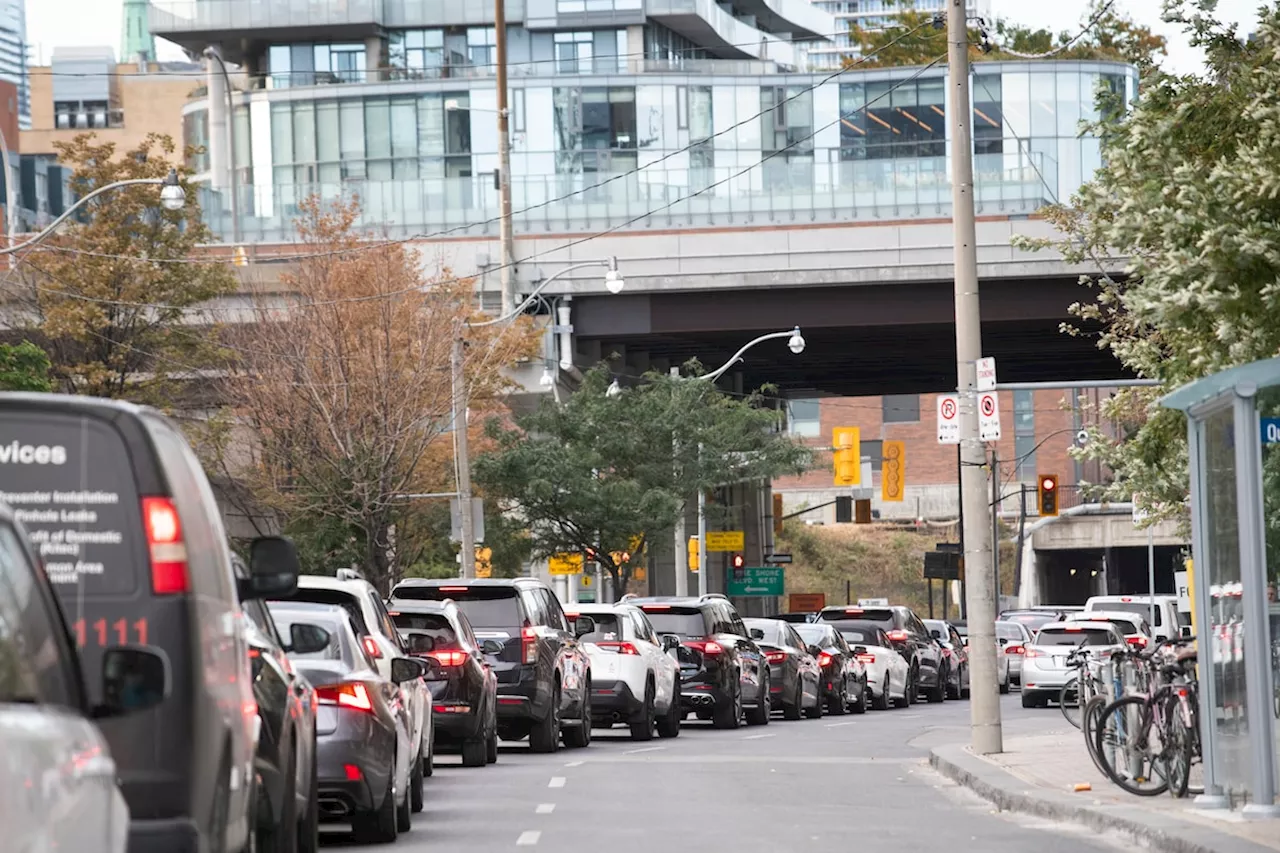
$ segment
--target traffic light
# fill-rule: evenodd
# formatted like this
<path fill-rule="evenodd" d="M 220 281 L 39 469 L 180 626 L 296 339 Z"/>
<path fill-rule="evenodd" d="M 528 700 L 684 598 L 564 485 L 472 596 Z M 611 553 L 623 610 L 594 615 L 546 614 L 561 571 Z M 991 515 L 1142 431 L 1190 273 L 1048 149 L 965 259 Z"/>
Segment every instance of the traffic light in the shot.
<path fill-rule="evenodd" d="M 895 501 L 899 502 L 903 500 L 905 485 L 905 445 L 904 441 L 883 441 L 881 476 L 882 493 L 881 500 L 887 502 Z"/>
<path fill-rule="evenodd" d="M 773 493 L 772 498 L 773 524 L 773 530 L 775 537 L 782 535 L 784 525 L 783 516 L 784 512 L 783 503 L 783 496 L 779 493 Z"/>
<path fill-rule="evenodd" d="M 1058 475 L 1038 475 L 1038 503 L 1039 515 L 1043 517 L 1059 516 L 1058 483 Z"/>
<path fill-rule="evenodd" d="M 492 554 L 492 549 L 488 547 L 475 548 L 475 578 L 489 578 L 492 574 L 491 558 Z"/>
<path fill-rule="evenodd" d="M 861 467 L 860 430 L 856 427 L 838 427 L 833 429 L 833 450 L 834 485 L 839 486 L 852 486 L 860 484 Z"/>
<path fill-rule="evenodd" d="M 700 570 L 700 550 L 699 545 L 700 541 L 698 536 L 693 536 L 689 538 L 687 545 L 687 563 L 689 571 L 696 573 Z"/>
<path fill-rule="evenodd" d="M 745 560 L 743 555 L 739 553 L 734 553 L 731 559 L 732 575 L 735 580 L 741 580 L 745 575 Z"/>

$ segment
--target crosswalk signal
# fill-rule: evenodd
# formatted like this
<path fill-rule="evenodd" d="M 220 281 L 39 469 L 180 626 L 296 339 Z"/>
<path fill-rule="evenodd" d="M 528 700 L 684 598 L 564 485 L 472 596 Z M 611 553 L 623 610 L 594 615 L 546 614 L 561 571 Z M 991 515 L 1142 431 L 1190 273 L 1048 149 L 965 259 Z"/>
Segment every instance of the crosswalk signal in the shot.
<path fill-rule="evenodd" d="M 734 553 L 731 559 L 731 565 L 733 573 L 734 580 L 742 580 L 745 576 L 745 559 L 741 553 Z"/>
<path fill-rule="evenodd" d="M 838 427 L 833 429 L 833 464 L 834 486 L 852 486 L 860 484 L 861 466 L 860 429 L 856 427 Z"/>
<path fill-rule="evenodd" d="M 1059 515 L 1058 487 L 1058 475 L 1038 475 L 1038 503 L 1039 515 L 1043 517 L 1053 517 Z"/>

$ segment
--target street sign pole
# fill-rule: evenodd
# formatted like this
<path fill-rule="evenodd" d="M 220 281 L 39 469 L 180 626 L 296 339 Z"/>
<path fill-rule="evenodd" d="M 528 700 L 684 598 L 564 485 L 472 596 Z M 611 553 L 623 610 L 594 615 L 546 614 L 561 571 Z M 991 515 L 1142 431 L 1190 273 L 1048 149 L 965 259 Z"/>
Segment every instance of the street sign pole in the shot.
<path fill-rule="evenodd" d="M 1155 575 L 1154 542 L 1153 527 L 1148 526 L 1147 531 L 1148 573 L 1150 600 L 1150 611 L 1149 622 L 1153 630 L 1156 623 L 1155 586 Z"/>

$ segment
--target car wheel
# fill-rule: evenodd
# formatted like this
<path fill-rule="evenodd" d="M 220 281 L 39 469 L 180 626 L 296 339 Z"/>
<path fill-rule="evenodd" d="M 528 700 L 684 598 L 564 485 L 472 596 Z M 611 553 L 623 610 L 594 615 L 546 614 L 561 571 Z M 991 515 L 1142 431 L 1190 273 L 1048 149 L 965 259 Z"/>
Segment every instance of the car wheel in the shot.
<path fill-rule="evenodd" d="M 224 753 L 218 773 L 218 782 L 215 791 L 210 814 L 210 822 L 208 827 L 211 851 L 226 851 L 226 833 L 229 816 L 229 757 Z M 251 825 L 250 842 L 252 844 L 253 827 Z M 254 803 L 254 796 L 249 801 Z"/>
<path fill-rule="evenodd" d="M 831 715 L 840 716 L 845 715 L 848 711 L 847 693 L 842 685 L 839 695 L 827 701 L 827 705 L 826 712 Z"/>
<path fill-rule="evenodd" d="M 422 775 L 427 778 L 434 776 L 434 727 L 433 734 L 427 745 L 427 751 L 425 759 L 423 759 L 423 768 Z"/>
<path fill-rule="evenodd" d="M 486 741 L 486 759 L 487 763 L 492 764 L 498 762 L 498 738 L 496 730 L 496 720 L 490 725 Z"/>
<path fill-rule="evenodd" d="M 420 813 L 424 807 L 424 767 L 427 762 L 426 756 L 421 756 L 414 766 L 410 781 L 410 804 L 412 813 Z"/>
<path fill-rule="evenodd" d="M 563 729 L 562 735 L 565 746 L 569 748 L 585 748 L 590 745 L 592 733 L 592 722 L 589 681 L 589 676 L 583 683 L 582 691 L 581 710 L 578 726 Z"/>
<path fill-rule="evenodd" d="M 731 696 L 725 702 L 715 706 L 712 716 L 714 727 L 720 729 L 736 729 L 741 724 L 742 712 L 741 683 L 735 673 L 734 678 L 734 688 Z"/>
<path fill-rule="evenodd" d="M 317 853 L 318 847 L 318 827 L 319 821 L 317 749 L 314 734 L 311 753 L 312 758 L 306 811 L 299 825 L 298 836 L 298 853 Z"/>
<path fill-rule="evenodd" d="M 655 715 L 655 688 L 652 681 L 646 681 L 644 698 L 642 708 L 629 722 L 630 736 L 633 741 L 647 741 L 652 739 L 654 733 Z"/>
<path fill-rule="evenodd" d="M 761 681 L 757 698 L 757 703 L 755 707 L 746 713 L 746 718 L 748 725 L 757 726 L 767 725 L 770 721 L 771 713 L 771 691 L 769 682 L 766 678 Z"/>
<path fill-rule="evenodd" d="M 395 800 L 394 783 L 395 771 L 393 767 L 387 782 L 386 790 L 378 808 L 374 811 L 357 815 L 353 820 L 353 832 L 358 843 L 377 843 L 382 844 L 393 843 L 398 835 L 397 810 Z"/>
<path fill-rule="evenodd" d="M 873 695 L 872 700 L 872 707 L 876 710 L 887 710 L 890 705 L 889 687 L 890 683 L 889 677 L 886 675 L 882 688 L 881 694 L 877 697 Z"/>
<path fill-rule="evenodd" d="M 1006 677 L 1006 678 L 999 686 L 999 694 L 1010 694 L 1011 684 L 1010 679 Z M 968 699 L 970 694 L 969 689 L 965 689 L 962 694 L 962 698 Z"/>
<path fill-rule="evenodd" d="M 855 714 L 864 714 L 867 710 L 868 706 L 867 693 L 868 688 L 865 681 L 861 682 L 857 701 L 851 705 L 851 711 Z"/>
<path fill-rule="evenodd" d="M 412 812 L 412 799 L 408 792 L 406 792 L 403 803 L 396 805 L 395 816 L 396 826 L 398 833 L 406 833 L 411 830 Z"/>
<path fill-rule="evenodd" d="M 942 672 L 937 672 L 935 680 L 935 684 L 926 690 L 927 701 L 934 704 L 942 702 L 946 699 L 949 675 Z"/>
<path fill-rule="evenodd" d="M 960 687 L 960 699 L 967 700 L 971 698 L 971 681 L 972 675 L 970 667 L 966 666 L 963 672 L 963 680 Z M 1001 687 L 1001 693 L 1008 693 L 1009 687 L 1009 680 L 1006 672 L 1006 677 Z"/>
<path fill-rule="evenodd" d="M 914 672 L 909 671 L 904 687 L 903 696 L 894 700 L 894 706 L 897 708 L 906 708 L 914 703 L 915 687 L 915 683 Z"/>
<path fill-rule="evenodd" d="M 552 753 L 558 749 L 560 737 L 560 719 L 561 687 L 557 681 L 553 688 L 549 710 L 543 720 L 535 721 L 529 735 L 531 751 L 539 753 Z"/>
<path fill-rule="evenodd" d="M 272 823 L 272 817 L 269 813 L 263 816 L 270 825 L 258 834 L 257 853 L 294 853 L 297 847 L 297 842 L 296 755 L 296 749 L 291 745 L 289 763 L 285 771 L 280 820 Z"/>
<path fill-rule="evenodd" d="M 487 763 L 487 741 L 482 738 L 470 738 L 463 741 L 461 746 L 462 766 L 467 767 L 484 767 Z"/>
<path fill-rule="evenodd" d="M 793 721 L 802 719 L 803 713 L 803 699 L 804 695 L 802 679 L 797 678 L 797 683 L 792 702 L 783 704 L 783 711 L 784 719 Z"/>
<path fill-rule="evenodd" d="M 660 738 L 673 738 L 678 737 L 685 714 L 681 709 L 679 683 L 674 686 L 668 711 L 657 721 L 657 733 Z"/>
<path fill-rule="evenodd" d="M 945 698 L 955 700 L 959 699 L 961 695 L 961 686 L 963 675 L 963 669 L 957 669 L 954 687 L 950 682 L 950 672 L 946 681 Z"/>
<path fill-rule="evenodd" d="M 1024 691 L 1021 695 L 1021 703 L 1023 708 L 1028 709 L 1040 707 L 1040 702 L 1035 696 Z"/>

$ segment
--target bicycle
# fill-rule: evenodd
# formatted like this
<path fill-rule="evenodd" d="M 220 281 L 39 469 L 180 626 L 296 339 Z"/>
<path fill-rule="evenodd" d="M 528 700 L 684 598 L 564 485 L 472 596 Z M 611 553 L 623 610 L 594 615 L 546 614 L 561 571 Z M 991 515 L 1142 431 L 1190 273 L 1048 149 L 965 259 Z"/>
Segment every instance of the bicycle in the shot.
<path fill-rule="evenodd" d="M 1070 677 L 1061 689 L 1059 696 L 1059 706 L 1063 715 L 1069 723 L 1078 729 L 1083 729 L 1084 716 L 1081 709 L 1102 692 L 1103 684 L 1091 665 L 1093 652 L 1083 647 L 1084 640 L 1068 654 L 1066 665 L 1077 670 L 1077 674 Z"/>

